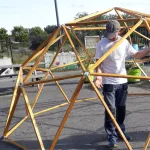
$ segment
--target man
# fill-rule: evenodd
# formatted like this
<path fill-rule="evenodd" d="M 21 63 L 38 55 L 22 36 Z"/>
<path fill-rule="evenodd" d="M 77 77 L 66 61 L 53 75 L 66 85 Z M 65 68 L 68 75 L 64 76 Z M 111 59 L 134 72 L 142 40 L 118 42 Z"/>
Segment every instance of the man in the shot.
<path fill-rule="evenodd" d="M 105 77 L 98 76 L 95 81 L 95 85 L 99 88 L 103 87 L 103 91 L 104 99 L 110 110 L 115 117 L 127 140 L 132 140 L 132 137 L 126 134 L 125 130 L 124 119 L 125 121 L 126 107 L 127 91 L 128 87 L 127 82 L 127 78 L 123 78 Z M 125 64 L 125 60 L 126 56 L 130 56 L 134 58 L 141 58 L 149 54 L 150 50 L 150 48 L 137 52 L 126 39 L 104 60 L 96 69 L 96 72 L 99 73 L 122 74 L 128 74 L 126 73 Z M 107 23 L 105 32 L 104 34 L 104 38 L 103 38 L 98 42 L 96 50 L 96 54 L 95 56 L 97 60 L 105 54 L 117 41 L 121 39 L 120 35 L 119 37 L 120 26 L 119 22 L 115 20 L 112 20 Z M 108 145 L 110 149 L 116 148 L 117 147 L 116 142 L 119 135 L 116 130 L 114 124 L 105 109 L 105 121 L 104 125 L 108 138 L 109 145 L 108 143 Z"/>

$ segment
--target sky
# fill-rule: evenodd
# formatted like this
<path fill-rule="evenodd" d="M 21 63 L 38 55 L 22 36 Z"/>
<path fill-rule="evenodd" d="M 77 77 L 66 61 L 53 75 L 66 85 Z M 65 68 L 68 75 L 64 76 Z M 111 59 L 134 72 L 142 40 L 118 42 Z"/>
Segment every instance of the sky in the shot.
<path fill-rule="evenodd" d="M 55 5 L 54 0 L 0 0 L 0 28 L 4 27 L 4 28 L 9 31 L 7 32 L 10 33 L 14 26 L 22 26 L 25 28 L 30 28 L 34 27 L 39 26 L 43 29 L 48 25 L 57 25 L 56 16 Z M 77 13 L 82 12 L 86 12 L 89 14 L 115 7 L 119 7 L 137 11 L 145 13 L 150 14 L 150 10 L 149 8 L 150 4 L 150 0 L 56 0 L 58 9 L 59 19 L 60 25 L 63 24 L 67 23 L 73 20 Z"/>

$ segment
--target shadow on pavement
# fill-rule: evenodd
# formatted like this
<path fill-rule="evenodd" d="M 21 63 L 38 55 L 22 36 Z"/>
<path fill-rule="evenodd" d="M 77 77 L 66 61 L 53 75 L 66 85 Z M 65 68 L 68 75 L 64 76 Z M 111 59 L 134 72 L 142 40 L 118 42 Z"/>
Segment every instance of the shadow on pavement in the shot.
<path fill-rule="evenodd" d="M 74 135 L 70 136 L 69 137 L 58 140 L 56 145 L 55 148 L 57 150 L 69 150 L 73 149 L 80 150 L 108 150 L 107 144 L 107 141 L 106 134 L 98 134 L 95 132 L 91 134 Z M 148 133 L 146 132 L 132 132 L 128 133 L 133 137 L 134 140 L 131 142 L 133 142 L 132 147 L 133 145 L 133 148 L 138 150 L 142 149 L 142 147 L 138 147 L 134 148 L 134 143 L 136 147 L 136 142 L 145 142 L 148 135 Z M 20 144 L 21 144 L 30 149 L 36 149 L 36 150 L 40 149 L 39 145 L 37 141 L 38 140 L 21 141 L 21 140 L 19 141 L 15 141 L 17 142 Z M 8 148 L 10 150 L 15 150 L 13 149 L 19 150 L 19 148 L 15 147 L 16 146 L 10 144 L 6 142 L 1 140 L 0 143 L 0 149 L 2 150 Z M 50 145 L 52 142 L 52 140 L 47 140 L 43 140 L 44 145 L 46 149 L 49 149 Z M 123 144 L 123 141 L 119 140 L 118 141 L 118 146 L 121 141 Z M 120 150 L 127 150 L 127 148 L 124 148 Z M 48 139 L 48 137 L 46 138 Z M 105 141 L 106 143 L 104 143 Z M 118 149 L 120 149 L 119 147 Z"/>

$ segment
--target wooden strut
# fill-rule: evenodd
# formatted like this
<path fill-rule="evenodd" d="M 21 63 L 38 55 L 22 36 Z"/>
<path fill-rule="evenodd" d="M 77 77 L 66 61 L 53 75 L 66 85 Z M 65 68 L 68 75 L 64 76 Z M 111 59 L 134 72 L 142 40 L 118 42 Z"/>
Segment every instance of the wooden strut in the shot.
<path fill-rule="evenodd" d="M 20 69 L 18 76 L 15 86 L 12 99 L 11 102 L 9 111 L 6 123 L 4 129 L 3 135 L 5 138 L 7 131 L 8 133 L 8 129 L 10 125 L 12 118 L 13 115 L 15 110 L 16 106 L 17 105 L 21 90 L 20 92 L 20 89 L 17 87 L 19 87 L 21 74 L 21 70 Z"/>
<path fill-rule="evenodd" d="M 150 133 L 149 133 L 146 141 L 144 146 L 143 150 L 147 150 L 148 146 L 150 142 Z"/>
<path fill-rule="evenodd" d="M 139 17 L 143 16 L 144 17 L 150 17 L 150 15 L 148 14 L 143 13 L 139 12 L 126 9 L 118 7 L 115 7 L 115 9 L 125 13 L 130 14 L 133 16 Z"/>
<path fill-rule="evenodd" d="M 89 25 L 105 24 L 109 22 L 109 20 L 101 20 L 97 21 L 88 21 L 82 22 L 84 21 L 75 23 L 68 23 L 64 25 L 68 26 L 72 26 L 75 27 L 76 26 Z M 140 18 L 130 18 L 126 19 L 115 19 L 119 22 L 136 22 L 140 20 Z M 115 11 L 117 11 L 116 9 Z"/>
<path fill-rule="evenodd" d="M 141 79 L 150 80 L 150 77 L 148 76 L 139 76 L 129 75 L 125 75 L 121 74 L 123 75 L 118 74 L 114 74 L 104 73 L 92 73 L 89 75 L 97 76 L 101 76 L 110 77 L 123 78 L 128 78 Z"/>
<path fill-rule="evenodd" d="M 24 82 L 24 86 L 29 86 L 38 84 L 43 83 L 47 83 L 55 81 L 63 80 L 68 79 L 80 77 L 83 75 L 80 73 L 81 74 L 69 75 L 58 77 L 57 77 L 50 79 L 45 79 L 38 81 L 31 82 L 25 83 Z"/>

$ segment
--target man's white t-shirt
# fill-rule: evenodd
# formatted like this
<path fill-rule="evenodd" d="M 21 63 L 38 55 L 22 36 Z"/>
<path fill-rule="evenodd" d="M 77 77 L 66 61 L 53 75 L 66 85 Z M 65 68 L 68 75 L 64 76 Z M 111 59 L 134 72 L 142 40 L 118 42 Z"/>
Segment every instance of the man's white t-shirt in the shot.
<path fill-rule="evenodd" d="M 137 52 L 128 41 L 128 40 L 125 39 L 108 57 L 101 63 L 101 69 L 103 73 L 116 74 L 121 74 L 126 75 L 127 73 L 126 74 L 125 62 L 125 58 L 134 54 Z M 96 49 L 96 53 L 95 55 L 96 59 L 98 59 L 104 55 L 117 41 L 121 39 L 121 38 L 119 35 L 118 38 L 116 41 L 112 41 L 106 38 L 104 38 L 98 42 Z M 103 76 L 102 80 L 103 79 L 102 83 L 105 84 L 122 84 L 127 82 L 127 78 L 123 78 L 105 77 Z"/>

